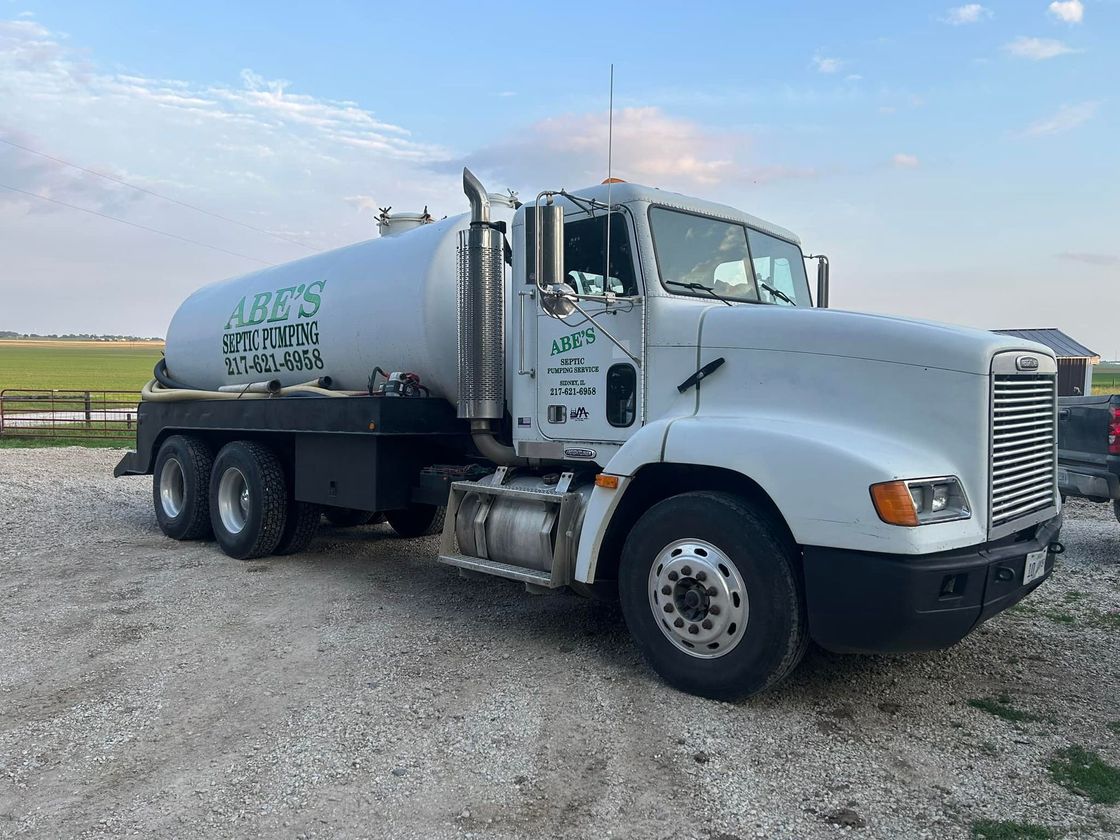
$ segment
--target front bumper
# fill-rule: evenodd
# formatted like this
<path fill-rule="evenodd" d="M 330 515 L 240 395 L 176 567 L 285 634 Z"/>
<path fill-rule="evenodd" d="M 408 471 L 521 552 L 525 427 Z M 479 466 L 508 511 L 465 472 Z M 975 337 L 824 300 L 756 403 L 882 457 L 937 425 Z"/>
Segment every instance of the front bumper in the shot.
<path fill-rule="evenodd" d="M 901 555 L 843 550 L 809 546 L 804 548 L 804 573 L 810 635 L 821 647 L 838 652 L 907 652 L 940 649 L 956 643 L 986 619 L 1013 605 L 1047 579 L 1053 570 L 1054 553 L 1047 554 L 1045 574 L 1026 586 L 1022 584 L 1026 555 L 1055 543 L 1062 525 L 1061 514 L 1030 529 L 1032 533 L 958 550 L 928 555 Z"/>

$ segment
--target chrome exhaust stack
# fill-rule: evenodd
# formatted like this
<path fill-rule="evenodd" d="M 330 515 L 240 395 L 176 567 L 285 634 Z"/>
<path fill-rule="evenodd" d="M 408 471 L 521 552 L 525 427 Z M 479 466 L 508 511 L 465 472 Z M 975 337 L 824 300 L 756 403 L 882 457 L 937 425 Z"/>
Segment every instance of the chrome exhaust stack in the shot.
<path fill-rule="evenodd" d="M 459 357 L 457 413 L 460 418 L 475 420 L 500 420 L 504 414 L 505 404 L 504 381 L 504 311 L 503 300 L 504 266 L 502 233 L 490 224 L 490 204 L 482 184 L 466 167 L 463 173 L 464 192 L 470 200 L 471 210 L 470 228 L 460 234 L 458 293 L 458 327 Z"/>
<path fill-rule="evenodd" d="M 504 272 L 503 233 L 490 222 L 490 203 L 483 185 L 473 173 L 464 167 L 463 188 L 472 208 L 469 229 L 460 233 L 457 320 L 459 366 L 457 414 L 459 418 L 471 420 L 472 439 L 482 454 L 500 466 L 526 463 L 515 455 L 514 450 L 496 440 L 490 422 L 503 419 L 505 410 L 504 297 Z"/>

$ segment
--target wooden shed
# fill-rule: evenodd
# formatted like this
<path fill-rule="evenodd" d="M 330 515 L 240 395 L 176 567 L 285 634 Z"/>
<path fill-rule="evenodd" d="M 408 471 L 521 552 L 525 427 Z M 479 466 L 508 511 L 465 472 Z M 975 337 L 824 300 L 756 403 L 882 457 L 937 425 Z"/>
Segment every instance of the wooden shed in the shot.
<path fill-rule="evenodd" d="M 1100 362 L 1099 355 L 1090 350 L 1057 328 L 1040 328 L 1038 329 L 1019 329 L 993 330 L 993 332 L 1034 341 L 1045 345 L 1054 351 L 1058 361 L 1058 374 L 1057 383 L 1059 396 L 1075 396 L 1091 394 L 1093 366 Z"/>

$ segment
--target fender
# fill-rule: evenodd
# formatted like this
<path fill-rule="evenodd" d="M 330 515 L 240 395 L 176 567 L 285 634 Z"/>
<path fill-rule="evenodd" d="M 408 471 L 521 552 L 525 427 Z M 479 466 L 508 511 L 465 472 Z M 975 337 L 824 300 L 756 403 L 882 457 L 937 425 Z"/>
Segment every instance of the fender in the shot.
<path fill-rule="evenodd" d="M 784 517 L 797 544 L 918 555 L 973 545 L 985 539 L 984 525 L 974 506 L 985 497 L 985 488 L 964 487 L 975 509 L 971 519 L 908 528 L 889 525 L 879 519 L 870 498 L 869 485 L 894 479 L 957 474 L 958 470 L 939 451 L 916 446 L 913 440 L 899 440 L 854 426 L 796 418 L 694 415 L 654 422 L 634 435 L 606 465 L 605 473 L 621 477 L 616 490 L 595 487 L 586 511 L 576 558 L 575 579 L 589 583 L 594 574 L 594 562 L 613 512 L 643 465 L 659 461 L 731 469 L 753 480 L 768 494 Z"/>

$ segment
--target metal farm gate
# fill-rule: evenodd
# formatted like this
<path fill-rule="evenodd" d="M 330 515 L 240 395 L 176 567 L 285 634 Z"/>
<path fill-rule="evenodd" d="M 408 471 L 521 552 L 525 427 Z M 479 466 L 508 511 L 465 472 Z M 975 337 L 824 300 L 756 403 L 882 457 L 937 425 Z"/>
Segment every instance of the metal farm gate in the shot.
<path fill-rule="evenodd" d="M 123 446 L 133 445 L 135 439 L 136 419 L 140 393 L 133 391 L 105 391 L 7 389 L 0 391 L 0 438 L 48 439 L 62 441 L 119 443 Z"/>

